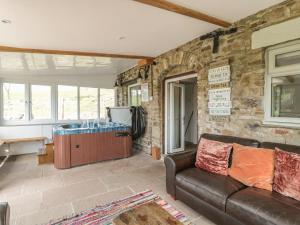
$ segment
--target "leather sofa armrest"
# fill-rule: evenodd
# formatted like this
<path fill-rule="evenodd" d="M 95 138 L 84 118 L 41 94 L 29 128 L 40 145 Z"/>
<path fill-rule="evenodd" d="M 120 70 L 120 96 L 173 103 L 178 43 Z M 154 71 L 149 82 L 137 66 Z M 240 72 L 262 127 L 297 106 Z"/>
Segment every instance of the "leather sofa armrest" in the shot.
<path fill-rule="evenodd" d="M 176 198 L 175 178 L 177 173 L 185 169 L 192 167 L 194 167 L 196 159 L 196 151 L 186 151 L 188 152 L 179 153 L 171 155 L 169 155 L 164 158 L 164 162 L 166 167 L 166 183 L 167 193 L 168 193 L 174 198 Z"/>
<path fill-rule="evenodd" d="M 9 225 L 10 215 L 10 208 L 7 202 L 0 202 L 0 225 Z"/>

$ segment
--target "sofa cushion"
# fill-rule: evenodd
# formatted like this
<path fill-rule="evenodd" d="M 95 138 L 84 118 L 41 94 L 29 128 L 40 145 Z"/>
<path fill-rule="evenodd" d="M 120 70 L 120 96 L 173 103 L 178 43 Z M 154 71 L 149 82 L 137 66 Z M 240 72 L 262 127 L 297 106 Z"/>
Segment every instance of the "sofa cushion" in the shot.
<path fill-rule="evenodd" d="M 199 198 L 204 201 L 221 210 L 225 212 L 225 208 L 226 202 L 228 197 L 234 193 L 246 187 L 242 184 L 227 176 L 215 174 L 205 171 L 201 169 L 194 168 L 190 168 L 180 172 L 176 176 L 176 186 L 177 186 Z"/>
<path fill-rule="evenodd" d="M 198 168 L 203 169 L 210 172 L 227 176 L 228 174 L 227 169 L 228 171 L 228 162 L 229 158 L 232 148 L 232 143 L 225 143 L 217 141 L 210 140 L 203 138 L 201 138 L 200 143 L 199 142 L 197 153 L 195 166 Z"/>
<path fill-rule="evenodd" d="M 233 150 L 232 165 L 229 169 L 229 175 L 235 179 L 248 186 L 260 188 L 272 191 L 272 187 L 274 174 L 274 167 L 275 151 L 271 149 L 267 149 L 244 146 L 237 144 L 233 144 Z"/>
<path fill-rule="evenodd" d="M 266 191 L 266 190 L 249 187 L 238 192 L 234 194 L 228 199 L 226 207 L 226 213 L 236 218 L 242 222 L 248 225 L 293 225 L 300 224 L 300 202 L 290 198 L 286 197 L 275 192 Z"/>
<path fill-rule="evenodd" d="M 276 155 L 275 164 L 275 172 L 273 188 L 275 192 L 276 191 L 281 194 L 295 199 L 299 201 L 300 201 L 300 154 L 293 153 L 284 151 L 281 150 L 276 148 L 275 155 Z"/>

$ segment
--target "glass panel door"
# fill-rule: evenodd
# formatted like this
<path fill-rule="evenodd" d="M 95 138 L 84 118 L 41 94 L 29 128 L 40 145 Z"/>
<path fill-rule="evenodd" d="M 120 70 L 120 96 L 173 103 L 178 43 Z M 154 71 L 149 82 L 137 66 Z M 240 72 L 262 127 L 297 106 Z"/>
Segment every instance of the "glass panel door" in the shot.
<path fill-rule="evenodd" d="M 184 93 L 184 85 L 182 84 L 171 83 L 170 86 L 170 126 L 169 135 L 170 135 L 169 139 L 170 143 L 169 142 L 170 152 L 172 153 L 182 151 L 184 150 L 184 120 L 185 108 L 184 100 L 185 102 Z"/>

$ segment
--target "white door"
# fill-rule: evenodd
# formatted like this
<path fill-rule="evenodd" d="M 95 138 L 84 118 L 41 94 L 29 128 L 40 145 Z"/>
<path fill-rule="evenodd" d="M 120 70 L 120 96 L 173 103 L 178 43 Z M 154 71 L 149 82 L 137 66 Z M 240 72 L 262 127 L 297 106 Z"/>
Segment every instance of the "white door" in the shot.
<path fill-rule="evenodd" d="M 185 102 L 185 88 L 183 84 L 171 83 L 170 84 L 170 89 L 169 114 L 169 132 L 168 130 L 169 139 L 168 137 L 169 143 L 169 151 L 167 152 L 172 153 L 183 151 L 184 151 L 185 140 L 184 139 L 184 130 Z"/>

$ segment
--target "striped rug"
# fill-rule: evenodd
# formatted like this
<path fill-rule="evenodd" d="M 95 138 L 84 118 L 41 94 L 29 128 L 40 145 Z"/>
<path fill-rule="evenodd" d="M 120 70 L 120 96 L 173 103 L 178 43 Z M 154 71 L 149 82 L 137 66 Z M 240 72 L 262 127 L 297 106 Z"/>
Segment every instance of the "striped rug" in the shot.
<path fill-rule="evenodd" d="M 62 219 L 57 221 L 48 223 L 48 225 L 111 225 L 114 218 L 120 214 L 124 212 L 150 202 L 155 202 L 168 212 L 174 217 L 185 225 L 191 225 L 192 223 L 188 220 L 186 216 L 180 212 L 176 210 L 169 204 L 151 191 L 145 191 L 135 195 L 116 201 L 103 205 L 94 208 L 83 212 L 77 215 L 67 218 Z"/>

